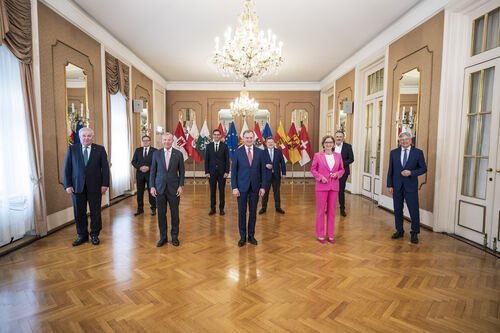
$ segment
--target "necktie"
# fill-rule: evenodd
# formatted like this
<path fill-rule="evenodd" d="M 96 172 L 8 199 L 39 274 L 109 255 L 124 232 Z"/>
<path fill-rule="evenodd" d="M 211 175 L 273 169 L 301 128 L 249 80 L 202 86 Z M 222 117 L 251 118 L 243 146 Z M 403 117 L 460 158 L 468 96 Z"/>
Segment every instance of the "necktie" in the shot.
<path fill-rule="evenodd" d="M 215 152 L 218 152 L 218 143 L 216 143 L 215 148 Z"/>
<path fill-rule="evenodd" d="M 166 149 L 165 154 L 166 168 L 168 172 L 169 164 L 169 150 L 167 150 Z"/>
<path fill-rule="evenodd" d="M 252 157 L 251 148 L 248 148 L 248 158 L 250 166 L 252 165 Z"/>
<path fill-rule="evenodd" d="M 144 148 L 144 152 L 143 156 L 144 160 L 147 156 L 147 148 Z"/>
<path fill-rule="evenodd" d="M 404 168 L 407 162 L 408 157 L 407 153 L 408 149 L 404 149 L 403 164 L 403 168 Z"/>
<path fill-rule="evenodd" d="M 269 150 L 270 154 L 270 157 L 272 163 L 273 161 L 273 150 Z"/>
<path fill-rule="evenodd" d="M 86 166 L 88 162 L 88 148 L 90 147 L 86 146 L 84 148 L 84 152 L 83 156 L 84 160 L 84 165 Z"/>

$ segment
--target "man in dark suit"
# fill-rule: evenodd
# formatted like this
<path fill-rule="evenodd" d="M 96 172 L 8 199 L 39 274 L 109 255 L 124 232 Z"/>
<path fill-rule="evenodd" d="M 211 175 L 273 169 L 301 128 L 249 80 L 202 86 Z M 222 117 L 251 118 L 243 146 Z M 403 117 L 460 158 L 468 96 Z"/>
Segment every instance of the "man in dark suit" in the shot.
<path fill-rule="evenodd" d="M 244 146 L 235 151 L 232 158 L 231 177 L 232 193 L 237 197 L 239 218 L 238 216 L 240 239 L 237 246 L 242 247 L 246 242 L 246 238 L 248 233 L 248 239 L 252 244 L 257 245 L 257 241 L 254 236 L 255 232 L 256 215 L 259 195 L 262 197 L 265 193 L 265 173 L 264 152 L 260 149 L 254 147 L 254 134 L 250 129 L 243 132 Z M 246 218 L 247 206 L 249 208 L 248 225 L 247 229 L 247 216 Z"/>
<path fill-rule="evenodd" d="M 80 144 L 75 144 L 68 147 L 68 151 L 65 159 L 63 175 L 64 185 L 66 192 L 72 196 L 78 238 L 71 244 L 75 247 L 88 241 L 87 202 L 90 208 L 91 228 L 90 234 L 93 245 L 97 245 L 101 242 L 98 237 L 102 227 L 101 210 L 101 205 L 102 195 L 109 189 L 109 168 L 107 154 L 104 147 L 93 143 L 94 133 L 92 129 L 88 128 L 83 128 L 79 130 Z"/>
<path fill-rule="evenodd" d="M 418 176 L 425 174 L 427 170 L 423 152 L 421 150 L 411 146 L 411 134 L 404 132 L 399 135 L 400 147 L 391 151 L 387 177 L 387 185 L 389 193 L 393 195 L 393 199 L 395 220 L 396 231 L 392 236 L 393 240 L 404 236 L 403 222 L 403 210 L 404 200 L 406 200 L 411 219 L 411 243 L 418 243 L 418 234 L 420 230 L 419 204 L 418 197 Z"/>
<path fill-rule="evenodd" d="M 149 191 L 150 187 L 149 183 L 150 173 L 150 167 L 152 163 L 152 158 L 153 154 L 156 149 L 150 146 L 151 139 L 148 135 L 142 136 L 143 147 L 138 148 L 136 149 L 131 162 L 136 170 L 137 196 L 137 211 L 134 215 L 136 216 L 144 212 L 144 191 L 146 184 L 148 187 L 149 201 L 151 210 L 151 214 L 153 217 L 156 213 L 156 200 Z"/>
<path fill-rule="evenodd" d="M 183 190 L 185 171 L 183 154 L 178 150 L 173 148 L 173 135 L 167 132 L 162 135 L 162 144 L 165 147 L 154 152 L 151 166 L 150 177 L 151 194 L 156 198 L 158 211 L 158 223 L 160 234 L 160 239 L 157 244 L 157 247 L 161 247 L 168 241 L 167 232 L 167 220 L 166 216 L 167 206 L 167 201 L 170 206 L 171 216 L 171 229 L 172 245 L 179 246 L 178 233 L 179 235 L 179 208 L 180 196 Z"/>
<path fill-rule="evenodd" d="M 280 193 L 280 185 L 281 179 L 286 177 L 286 164 L 281 150 L 275 148 L 275 143 L 274 138 L 270 137 L 266 139 L 267 149 L 264 150 L 264 158 L 267 171 L 266 174 L 267 179 L 266 182 L 265 194 L 262 198 L 262 207 L 259 212 L 260 215 L 266 212 L 270 189 L 272 184 L 276 213 L 285 214 L 285 211 L 281 208 Z"/>
<path fill-rule="evenodd" d="M 219 190 L 219 203 L 220 215 L 224 215 L 225 197 L 225 191 L 226 179 L 229 173 L 229 153 L 228 146 L 224 143 L 220 141 L 221 133 L 219 129 L 216 129 L 212 131 L 213 142 L 207 145 L 205 155 L 205 176 L 209 179 L 210 189 L 210 205 L 211 209 L 209 215 L 215 214 L 216 210 L 216 199 L 217 183 Z"/>
<path fill-rule="evenodd" d="M 335 144 L 334 151 L 341 154 L 345 172 L 339 180 L 339 192 L 338 196 L 341 216 L 346 216 L 345 209 L 345 192 L 344 194 L 347 179 L 350 174 L 350 166 L 354 161 L 354 157 L 353 153 L 352 146 L 344 141 L 344 133 L 340 130 L 335 133 Z"/>

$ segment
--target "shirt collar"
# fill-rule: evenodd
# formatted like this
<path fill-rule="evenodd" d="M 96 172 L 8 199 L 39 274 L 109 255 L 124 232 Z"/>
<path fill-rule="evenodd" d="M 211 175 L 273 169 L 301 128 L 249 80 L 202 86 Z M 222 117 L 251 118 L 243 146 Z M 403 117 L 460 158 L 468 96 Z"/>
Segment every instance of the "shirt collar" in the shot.
<path fill-rule="evenodd" d="M 82 149 L 85 149 L 86 146 L 82 144 Z M 91 148 L 92 144 L 88 145 L 87 147 Z"/>
<path fill-rule="evenodd" d="M 402 152 L 404 152 L 405 149 L 409 150 L 408 151 L 409 153 L 411 149 L 411 145 L 407 148 L 405 148 L 401 147 Z"/>
<path fill-rule="evenodd" d="M 167 151 L 171 152 L 173 147 L 172 147 L 169 149 L 168 149 L 164 147 L 164 152 L 168 152 Z"/>

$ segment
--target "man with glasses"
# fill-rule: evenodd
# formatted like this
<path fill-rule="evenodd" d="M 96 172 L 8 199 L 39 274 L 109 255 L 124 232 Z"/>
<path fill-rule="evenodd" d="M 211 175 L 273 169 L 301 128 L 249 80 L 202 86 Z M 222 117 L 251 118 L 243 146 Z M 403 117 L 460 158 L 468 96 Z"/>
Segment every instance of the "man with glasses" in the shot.
<path fill-rule="evenodd" d="M 144 192 L 146 184 L 148 189 L 150 207 L 152 216 L 156 215 L 156 200 L 149 191 L 150 187 L 149 181 L 150 175 L 150 169 L 152 161 L 153 152 L 157 150 L 150 145 L 151 139 L 148 135 L 142 136 L 142 144 L 143 146 L 136 149 L 131 163 L 136 169 L 137 197 L 137 210 L 135 216 L 142 214 L 144 211 Z"/>
<path fill-rule="evenodd" d="M 411 133 L 404 132 L 399 135 L 399 141 L 400 147 L 391 151 L 387 177 L 387 187 L 389 192 L 393 197 L 394 212 L 396 231 L 392 236 L 393 240 L 404 236 L 403 221 L 403 211 L 404 201 L 406 200 L 411 219 L 411 243 L 415 244 L 419 242 L 418 237 L 420 230 L 419 203 L 418 198 L 418 176 L 425 174 L 427 170 L 425 161 L 423 151 L 415 147 L 411 147 Z"/>
<path fill-rule="evenodd" d="M 345 217 L 346 216 L 345 209 L 345 195 L 344 193 L 347 179 L 350 174 L 350 166 L 354 161 L 354 157 L 353 153 L 352 146 L 344 141 L 344 134 L 342 130 L 337 130 L 334 137 L 335 141 L 334 151 L 342 156 L 343 164 L 345 171 L 343 175 L 339 180 L 339 191 L 338 198 L 340 209 L 340 214 Z"/>
<path fill-rule="evenodd" d="M 229 174 L 229 150 L 227 144 L 220 141 L 221 133 L 219 129 L 215 129 L 212 133 L 213 142 L 207 145 L 205 156 L 205 176 L 208 178 L 210 186 L 210 210 L 209 215 L 214 215 L 216 212 L 216 192 L 218 186 L 219 192 L 219 203 L 220 215 L 224 215 L 225 199 L 225 190 L 226 180 Z"/>

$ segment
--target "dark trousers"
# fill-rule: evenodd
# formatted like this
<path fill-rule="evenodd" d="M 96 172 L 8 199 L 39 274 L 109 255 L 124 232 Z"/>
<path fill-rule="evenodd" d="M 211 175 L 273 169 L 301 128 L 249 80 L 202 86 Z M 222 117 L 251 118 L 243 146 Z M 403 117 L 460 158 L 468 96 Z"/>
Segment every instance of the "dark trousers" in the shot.
<path fill-rule="evenodd" d="M 257 208 L 259 195 L 258 191 L 254 191 L 250 188 L 248 192 L 240 192 L 240 196 L 237 198 L 239 218 L 238 217 L 239 226 L 240 238 L 245 239 L 247 235 L 253 237 L 255 233 L 255 229 Z M 247 221 L 246 217 L 247 209 L 247 205 L 249 209 L 248 224 L 248 233 L 247 230 Z"/>
<path fill-rule="evenodd" d="M 77 232 L 80 237 L 88 237 L 89 233 L 88 230 L 87 207 L 87 202 L 90 208 L 91 230 L 90 234 L 98 236 L 102 228 L 101 209 L 101 204 L 102 196 L 100 192 L 93 193 L 91 192 L 87 192 L 87 186 L 85 186 L 82 193 L 76 193 L 72 195 L 73 205 Z"/>
<path fill-rule="evenodd" d="M 225 202 L 225 191 L 226 179 L 223 174 L 210 174 L 209 182 L 210 190 L 210 206 L 212 211 L 216 211 L 216 197 L 217 185 L 218 183 L 219 195 L 219 208 L 221 211 L 224 210 Z"/>
<path fill-rule="evenodd" d="M 345 173 L 339 180 L 339 192 L 338 196 L 339 206 L 341 211 L 345 211 L 345 193 L 344 193 L 346 185 L 346 182 L 349 175 L 345 175 Z"/>
<path fill-rule="evenodd" d="M 173 195 L 169 195 L 165 193 L 163 194 L 158 194 L 156 198 L 156 202 L 158 211 L 158 224 L 160 235 L 160 239 L 168 239 L 167 234 L 167 219 L 166 215 L 167 209 L 167 202 L 170 207 L 171 217 L 171 235 L 172 239 L 177 239 L 179 232 L 179 207 L 180 197 Z"/>
<path fill-rule="evenodd" d="M 393 195 L 394 212 L 395 218 L 395 224 L 396 230 L 401 232 L 404 231 L 403 226 L 403 214 L 404 200 L 406 200 L 410 215 L 411 219 L 411 234 L 418 234 L 420 231 L 419 203 L 418 198 L 418 191 L 410 192 L 404 191 L 404 185 L 401 189 L 397 190 L 395 188 Z"/>
<path fill-rule="evenodd" d="M 269 181 L 266 185 L 265 191 L 266 190 L 265 194 L 262 198 L 262 209 L 267 209 L 268 197 L 269 199 L 269 193 L 272 185 L 274 197 L 275 207 L 276 209 L 281 208 L 280 197 L 280 178 L 274 177 L 274 174 L 270 182 Z"/>
<path fill-rule="evenodd" d="M 154 197 L 153 197 L 150 192 L 149 181 L 150 172 L 144 173 L 141 172 L 136 174 L 137 192 L 137 210 L 139 211 L 143 211 L 144 209 L 144 191 L 146 186 L 147 186 L 149 197 L 149 201 L 151 210 L 155 210 L 156 208 L 156 201 Z"/>

